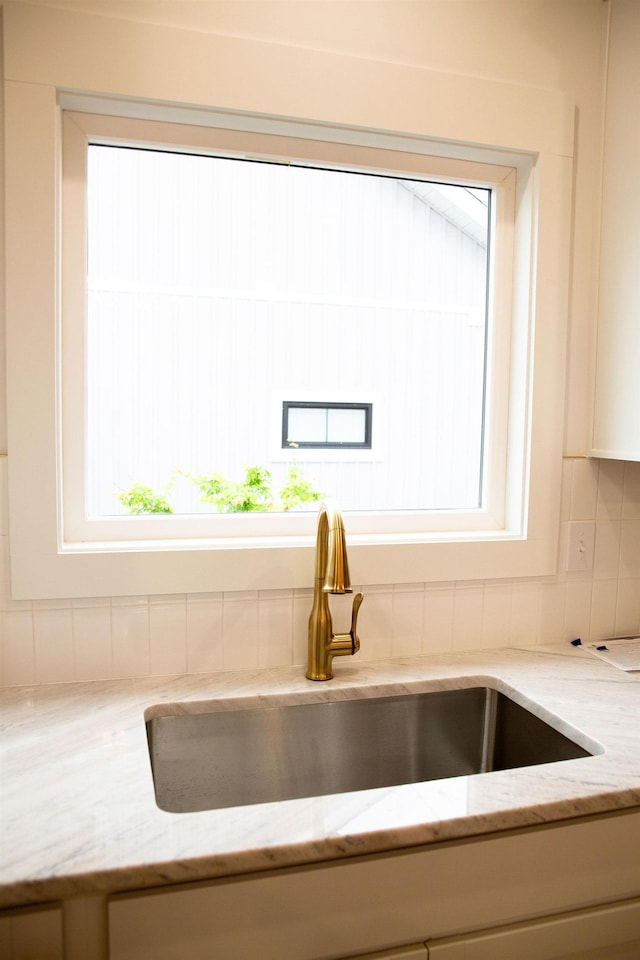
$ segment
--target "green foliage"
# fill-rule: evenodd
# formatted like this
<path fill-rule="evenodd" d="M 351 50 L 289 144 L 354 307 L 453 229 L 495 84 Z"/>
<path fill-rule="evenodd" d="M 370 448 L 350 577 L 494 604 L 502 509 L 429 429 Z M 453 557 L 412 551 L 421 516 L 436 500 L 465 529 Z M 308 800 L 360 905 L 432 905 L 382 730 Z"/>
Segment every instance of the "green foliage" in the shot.
<path fill-rule="evenodd" d="M 131 514 L 139 515 L 150 514 L 173 514 L 173 508 L 163 494 L 159 494 L 150 487 L 136 482 L 127 490 L 118 495 L 120 502 L 128 509 Z"/>
<path fill-rule="evenodd" d="M 187 474 L 200 490 L 202 502 L 214 504 L 220 512 L 264 512 L 273 509 L 272 479 L 269 471 L 261 466 L 245 467 L 245 479 L 239 482 L 229 480 L 217 472 L 208 475 L 198 476 Z"/>
<path fill-rule="evenodd" d="M 287 482 L 280 492 L 280 500 L 284 511 L 288 511 L 294 509 L 304 503 L 317 501 L 321 495 L 305 477 L 302 469 L 299 465 L 294 463 L 289 466 Z"/>
<path fill-rule="evenodd" d="M 281 510 L 290 511 L 306 503 L 318 501 L 321 494 L 305 476 L 301 467 L 294 463 L 288 469 L 287 481 L 277 497 L 273 493 L 272 476 L 266 468 L 258 466 L 245 467 L 245 477 L 240 481 L 230 480 L 218 472 L 197 476 L 178 469 L 163 493 L 158 493 L 151 488 L 140 483 L 133 484 L 129 489 L 117 495 L 120 501 L 132 514 L 173 514 L 174 510 L 167 497 L 177 475 L 182 475 L 194 483 L 200 492 L 200 500 L 215 507 L 218 512 L 229 513 L 267 512 Z"/>

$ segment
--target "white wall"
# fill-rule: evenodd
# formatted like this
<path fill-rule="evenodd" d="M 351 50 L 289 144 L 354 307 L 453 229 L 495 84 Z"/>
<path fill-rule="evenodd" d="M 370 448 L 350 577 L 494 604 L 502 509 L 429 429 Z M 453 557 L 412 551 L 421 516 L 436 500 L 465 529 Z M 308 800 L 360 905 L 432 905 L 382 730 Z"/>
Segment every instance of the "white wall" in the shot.
<path fill-rule="evenodd" d="M 568 520 L 598 520 L 594 571 L 564 574 L 562 561 L 557 577 L 526 581 L 369 588 L 361 616 L 362 659 L 447 649 L 540 642 L 635 631 L 640 628 L 640 551 L 635 548 L 640 520 L 640 473 L 638 465 L 584 462 L 590 411 L 590 372 L 597 272 L 595 254 L 597 233 L 604 53 L 608 4 L 598 0 L 428 0 L 417 2 L 260 0 L 190 3 L 168 0 L 161 5 L 163 22 L 232 35 L 282 42 L 295 47 L 321 49 L 544 87 L 569 94 L 577 106 L 569 367 L 562 524 L 566 534 Z M 302 663 L 309 599 L 304 592 L 137 598 L 88 601 L 12 602 L 8 586 L 7 503 L 3 493 L 0 526 L 3 550 L 0 601 L 0 683 L 10 684 Z M 131 0 L 60 0 L 47 5 L 143 18 L 157 18 L 159 5 Z M 5 441 L 4 409 L 0 418 L 0 445 Z M 296 77 L 281 77 L 281 83 L 295 84 Z M 322 96 L 317 90 L 303 92 L 309 98 Z M 6 489 L 5 459 L 0 479 Z M 250 83 L 251 63 L 243 65 Z"/>

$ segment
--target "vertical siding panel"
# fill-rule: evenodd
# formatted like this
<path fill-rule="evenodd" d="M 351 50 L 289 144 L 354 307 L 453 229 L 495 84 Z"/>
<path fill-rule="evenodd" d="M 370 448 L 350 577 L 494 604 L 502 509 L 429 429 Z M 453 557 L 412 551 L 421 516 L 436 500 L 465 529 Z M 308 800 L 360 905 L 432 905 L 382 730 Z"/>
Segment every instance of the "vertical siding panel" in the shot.
<path fill-rule="evenodd" d="M 121 212 L 112 234 L 91 236 L 90 350 L 89 433 L 92 461 L 90 501 L 97 515 L 119 509 L 113 493 L 137 480 L 162 489 L 176 466 L 201 474 L 217 470 L 239 478 L 243 464 L 265 463 L 280 480 L 287 470 L 283 462 L 268 462 L 273 391 L 315 393 L 319 400 L 360 391 L 363 401 L 378 393 L 387 402 L 384 460 L 338 464 L 330 458 L 307 465 L 322 491 L 336 495 L 346 508 L 374 509 L 474 505 L 477 491 L 484 332 L 464 310 L 483 312 L 485 251 L 403 185 L 384 178 L 262 168 L 249 188 L 242 183 L 243 166 L 227 160 L 215 177 L 208 159 L 123 152 L 133 180 L 117 177 L 106 150 L 95 159 L 106 184 L 95 202 L 102 217 L 112 204 Z M 180 510 L 202 510 L 189 483 L 180 479 L 176 487 Z M 307 176 L 323 179 L 327 189 L 321 203 L 311 202 L 302 183 Z M 129 213 L 136 204 L 153 227 L 148 238 Z M 270 211 L 269 229 L 262 228 L 255 212 L 264 203 Z M 190 167 L 185 179 L 176 172 L 185 161 Z M 107 200 L 111 183 L 121 203 Z M 224 236 L 216 229 L 219 222 L 227 224 Z M 184 216 L 192 206 L 202 214 Z"/>

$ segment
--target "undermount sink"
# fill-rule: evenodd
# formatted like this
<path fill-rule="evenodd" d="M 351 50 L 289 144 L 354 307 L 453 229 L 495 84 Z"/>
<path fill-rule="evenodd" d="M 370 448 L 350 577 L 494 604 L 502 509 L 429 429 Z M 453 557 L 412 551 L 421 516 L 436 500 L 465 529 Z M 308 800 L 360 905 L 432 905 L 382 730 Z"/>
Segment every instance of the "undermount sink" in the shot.
<path fill-rule="evenodd" d="M 237 709 L 228 706 L 195 713 L 177 712 L 148 719 L 146 726 L 157 805 L 165 811 L 181 813 L 317 796 L 483 773 L 590 756 L 590 752 L 508 696 L 486 685 L 401 695 Z"/>

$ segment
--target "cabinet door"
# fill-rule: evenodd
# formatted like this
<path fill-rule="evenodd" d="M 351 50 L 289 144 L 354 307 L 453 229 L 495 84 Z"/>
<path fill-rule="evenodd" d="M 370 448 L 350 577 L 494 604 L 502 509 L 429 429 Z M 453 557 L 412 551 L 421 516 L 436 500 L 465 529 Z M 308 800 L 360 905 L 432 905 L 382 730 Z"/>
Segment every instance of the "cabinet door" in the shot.
<path fill-rule="evenodd" d="M 389 950 L 379 951 L 367 954 L 359 954 L 355 956 L 342 958 L 342 960 L 428 960 L 429 954 L 425 944 L 416 944 L 408 946 L 393 948 Z"/>
<path fill-rule="evenodd" d="M 640 460 L 640 420 L 637 415 L 640 393 L 637 358 L 640 354 L 640 284 L 638 270 L 640 258 L 640 192 L 637 187 L 637 177 L 640 164 L 640 118 L 637 107 L 640 97 L 640 4 L 635 0 L 610 0 L 611 22 L 604 151 L 598 330 L 592 455 L 627 460 Z"/>
<path fill-rule="evenodd" d="M 499 930 L 428 942 L 428 960 L 540 960 L 637 960 L 640 955 L 640 899 L 615 906 L 575 912 L 546 920 L 517 925 Z"/>
<path fill-rule="evenodd" d="M 52 906 L 4 911 L 0 913 L 0 956 L 5 960 L 63 960 L 63 939 L 61 910 L 59 906 Z"/>

